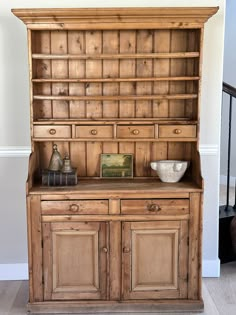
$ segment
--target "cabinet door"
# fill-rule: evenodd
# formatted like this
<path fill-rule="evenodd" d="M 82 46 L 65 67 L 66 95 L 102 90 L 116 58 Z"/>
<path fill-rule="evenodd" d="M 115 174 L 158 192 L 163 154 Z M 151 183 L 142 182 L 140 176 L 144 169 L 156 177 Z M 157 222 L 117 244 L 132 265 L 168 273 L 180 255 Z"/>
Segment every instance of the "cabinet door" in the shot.
<path fill-rule="evenodd" d="M 151 222 L 125 222 L 123 225 L 122 247 L 123 245 L 123 268 L 122 272 L 123 282 L 123 299 L 166 299 L 187 298 L 187 284 L 188 254 L 188 221 L 153 221 Z"/>
<path fill-rule="evenodd" d="M 108 250 L 107 245 L 107 223 L 91 222 L 63 222 L 53 223 L 43 223 L 43 259 L 44 281 L 44 300 L 77 299 L 106 299 L 107 293 L 106 287 L 107 283 L 107 254 Z"/>

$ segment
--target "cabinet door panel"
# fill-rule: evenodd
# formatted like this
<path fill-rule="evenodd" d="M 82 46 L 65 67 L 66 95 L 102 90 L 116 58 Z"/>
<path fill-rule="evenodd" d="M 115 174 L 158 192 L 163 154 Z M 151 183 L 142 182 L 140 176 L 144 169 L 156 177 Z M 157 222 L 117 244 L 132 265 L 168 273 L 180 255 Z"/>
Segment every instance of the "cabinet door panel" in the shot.
<path fill-rule="evenodd" d="M 123 279 L 124 287 L 123 295 L 124 299 L 144 299 L 148 298 L 152 299 L 159 298 L 185 298 L 187 281 L 187 230 L 185 234 L 181 231 L 188 228 L 187 224 L 181 224 L 181 221 L 176 221 L 164 222 L 140 222 L 124 223 L 123 228 L 123 260 L 124 264 L 123 273 Z M 180 262 L 186 265 L 180 265 Z"/>
<path fill-rule="evenodd" d="M 71 223 L 60 223 L 60 228 L 58 224 L 50 223 L 45 223 L 43 227 L 44 235 L 44 269 L 45 273 L 44 298 L 47 299 L 106 299 L 106 278 L 107 260 L 107 232 L 106 223 L 93 222 L 92 224 L 83 222 L 79 223 L 73 222 Z M 51 280 L 46 278 L 51 276 Z"/>

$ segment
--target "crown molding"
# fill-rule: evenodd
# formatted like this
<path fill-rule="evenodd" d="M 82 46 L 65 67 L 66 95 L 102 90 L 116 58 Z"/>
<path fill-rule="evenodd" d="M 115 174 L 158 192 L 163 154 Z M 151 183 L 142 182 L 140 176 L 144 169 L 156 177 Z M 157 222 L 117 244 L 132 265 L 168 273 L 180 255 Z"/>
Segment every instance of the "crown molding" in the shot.
<path fill-rule="evenodd" d="M 12 13 L 20 19 L 31 29 L 46 29 L 50 27 L 50 29 L 73 29 L 76 25 L 76 29 L 102 29 L 128 29 L 133 28 L 137 29 L 168 28 L 188 28 L 189 26 L 197 28 L 202 27 L 207 20 L 218 11 L 219 7 L 166 7 L 132 8 L 127 8 L 72 8 L 68 9 L 56 8 L 45 9 L 47 8 L 29 9 L 12 9 Z"/>

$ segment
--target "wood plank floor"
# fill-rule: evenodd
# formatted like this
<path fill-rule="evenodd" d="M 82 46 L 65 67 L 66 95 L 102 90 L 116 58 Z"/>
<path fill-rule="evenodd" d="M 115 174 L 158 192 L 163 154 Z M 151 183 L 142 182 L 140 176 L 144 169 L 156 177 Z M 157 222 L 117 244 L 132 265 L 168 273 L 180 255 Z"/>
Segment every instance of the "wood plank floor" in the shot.
<path fill-rule="evenodd" d="M 221 278 L 203 278 L 203 295 L 205 306 L 204 312 L 198 314 L 207 315 L 236 315 L 236 262 L 233 262 L 221 265 Z M 0 281 L 0 315 L 21 315 L 26 314 L 26 305 L 28 298 L 28 281 Z M 177 315 L 184 315 L 181 313 L 174 313 Z M 147 315 L 147 313 L 140 313 L 143 315 Z M 115 315 L 119 315 L 121 313 L 115 313 Z M 172 313 L 163 313 L 167 315 Z M 190 315 L 190 313 L 185 313 L 186 315 Z M 193 313 L 196 315 L 199 313 Z"/>

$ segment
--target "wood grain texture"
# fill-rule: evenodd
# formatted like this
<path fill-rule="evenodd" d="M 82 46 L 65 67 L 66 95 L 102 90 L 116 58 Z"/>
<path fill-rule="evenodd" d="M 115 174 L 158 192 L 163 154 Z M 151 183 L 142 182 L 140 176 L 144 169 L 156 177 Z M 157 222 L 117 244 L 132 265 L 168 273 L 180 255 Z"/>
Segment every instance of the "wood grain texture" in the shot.
<path fill-rule="evenodd" d="M 201 274 L 201 267 L 199 257 L 201 250 L 199 247 L 201 235 L 200 234 L 200 223 L 201 203 L 201 199 L 200 194 L 190 194 L 190 210 L 189 233 L 189 242 L 191 245 L 189 249 L 189 270 L 188 293 L 188 299 L 198 299 L 200 294 L 199 287 L 200 280 Z"/>
<path fill-rule="evenodd" d="M 198 27 L 204 23 L 214 14 L 218 11 L 219 7 L 185 7 L 175 8 L 162 7 L 160 8 L 128 8 L 76 9 L 13 9 L 12 12 L 25 23 L 30 27 L 36 27 L 40 30 L 40 23 L 43 23 L 43 27 L 63 29 L 61 28 L 69 28 L 69 26 L 83 29 L 85 27 L 92 29 L 137 29 L 154 28 L 167 28 L 179 27 L 194 28 Z M 92 18 L 94 26 L 90 24 Z M 183 26 L 183 21 L 185 22 Z"/>
<path fill-rule="evenodd" d="M 109 299 L 112 300 L 118 300 L 118 302 L 121 298 L 121 257 L 122 256 L 117 253 L 121 253 L 121 222 L 110 222 L 110 243 L 109 262 L 110 266 L 109 287 L 110 296 Z"/>
<path fill-rule="evenodd" d="M 111 310 L 115 311 L 176 310 L 188 311 L 200 309 L 203 305 L 201 294 L 201 268 L 202 198 L 203 184 L 198 150 L 199 140 L 200 94 L 203 36 L 203 24 L 219 8 L 104 8 L 98 9 L 20 9 L 12 11 L 27 24 L 29 57 L 32 155 L 30 161 L 27 187 L 28 202 L 29 275 L 30 311 L 70 313 L 71 312 Z M 63 157 L 68 154 L 79 175 L 78 185 L 68 187 L 43 187 L 34 174 L 48 167 L 54 143 Z M 122 180 L 100 178 L 100 158 L 102 153 L 131 153 L 134 159 L 134 178 Z M 191 162 L 184 178 L 179 183 L 162 183 L 150 166 L 150 162 L 162 159 L 186 160 Z"/>
<path fill-rule="evenodd" d="M 41 219 L 40 196 L 30 196 L 30 202 L 28 211 L 30 211 L 30 217 L 29 228 L 31 229 L 30 234 L 30 238 L 29 240 L 31 248 L 31 255 L 30 260 L 33 262 L 30 265 L 31 268 L 29 273 L 32 275 L 32 281 L 29 283 L 33 286 L 30 289 L 31 294 L 30 295 L 30 301 L 38 302 L 43 301 L 43 273 L 42 266 L 43 262 L 42 251 L 42 242 Z"/>

